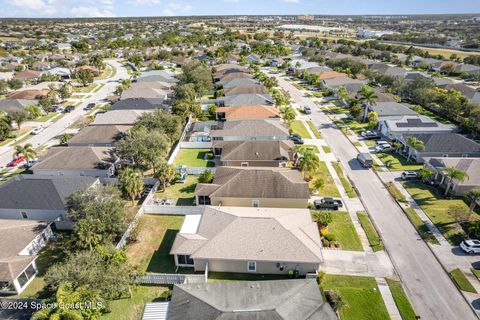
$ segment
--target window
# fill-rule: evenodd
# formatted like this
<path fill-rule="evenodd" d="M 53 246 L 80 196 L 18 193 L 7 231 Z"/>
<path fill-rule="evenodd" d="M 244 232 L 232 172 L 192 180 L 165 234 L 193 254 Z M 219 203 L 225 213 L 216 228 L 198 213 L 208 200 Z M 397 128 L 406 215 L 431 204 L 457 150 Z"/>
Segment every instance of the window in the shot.
<path fill-rule="evenodd" d="M 179 265 L 194 265 L 194 260 L 190 258 L 190 255 L 177 255 L 177 260 Z"/>
<path fill-rule="evenodd" d="M 22 218 L 24 219 L 28 219 L 28 216 L 26 212 L 21 212 Z"/>
<path fill-rule="evenodd" d="M 211 200 L 209 196 L 198 196 L 198 205 L 209 205 L 211 204 Z"/>
<path fill-rule="evenodd" d="M 251 272 L 256 272 L 256 262 L 254 261 L 248 261 L 248 271 Z"/>
<path fill-rule="evenodd" d="M 252 207 L 259 207 L 259 200 L 252 200 Z"/>
<path fill-rule="evenodd" d="M 241 162 L 241 167 L 248 167 L 249 163 L 247 162 Z"/>

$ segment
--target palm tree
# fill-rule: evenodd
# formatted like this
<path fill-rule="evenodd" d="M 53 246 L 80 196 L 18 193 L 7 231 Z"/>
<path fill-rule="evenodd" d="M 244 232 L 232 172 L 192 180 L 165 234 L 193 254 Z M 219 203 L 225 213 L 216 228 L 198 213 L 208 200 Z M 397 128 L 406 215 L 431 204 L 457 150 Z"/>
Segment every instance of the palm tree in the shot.
<path fill-rule="evenodd" d="M 130 196 L 133 204 L 135 199 L 140 193 L 143 189 L 144 185 L 143 178 L 142 180 L 141 173 L 137 170 L 129 167 L 123 170 L 118 176 L 118 178 L 121 184 L 123 191 Z"/>
<path fill-rule="evenodd" d="M 48 90 L 47 97 L 51 99 L 52 101 L 56 101 L 56 100 L 58 96 L 58 91 L 54 84 L 52 83 L 48 85 Z"/>
<path fill-rule="evenodd" d="M 425 168 L 419 171 L 418 176 L 423 180 L 421 181 L 426 181 L 430 179 L 433 175 L 433 171 L 429 169 Z"/>
<path fill-rule="evenodd" d="M 349 93 L 348 92 L 345 88 L 346 87 L 340 86 L 337 92 L 337 95 L 339 99 L 342 103 L 343 104 L 347 101 L 349 97 Z"/>
<path fill-rule="evenodd" d="M 102 237 L 97 231 L 98 227 L 96 227 L 102 223 L 97 219 L 88 218 L 86 219 L 82 219 L 76 222 L 75 227 L 75 233 L 80 241 L 77 242 L 84 248 L 91 250 L 96 246 L 101 243 Z"/>
<path fill-rule="evenodd" d="M 157 170 L 154 175 L 154 177 L 158 179 L 160 182 L 163 188 L 164 191 L 169 183 L 175 179 L 177 175 L 177 171 L 173 166 L 168 164 L 164 162 L 159 165 L 159 166 Z"/>
<path fill-rule="evenodd" d="M 323 188 L 325 184 L 325 180 L 323 178 L 319 177 L 314 181 L 312 186 L 315 193 L 317 193 Z"/>
<path fill-rule="evenodd" d="M 406 141 L 409 147 L 408 152 L 407 161 L 409 161 L 412 154 L 414 150 L 418 150 L 420 151 L 424 149 L 424 145 L 423 141 L 420 140 L 415 137 L 411 136 L 407 136 L 406 139 Z"/>
<path fill-rule="evenodd" d="M 70 140 L 73 136 L 73 135 L 69 133 L 65 133 L 61 134 L 58 138 L 61 145 L 66 145 L 69 139 Z"/>
<path fill-rule="evenodd" d="M 16 158 L 21 155 L 23 155 L 24 156 L 27 162 L 31 159 L 35 158 L 37 154 L 35 150 L 33 148 L 32 144 L 28 143 L 23 146 L 23 147 L 20 145 L 16 145 L 14 149 L 15 151 L 13 156 Z"/>
<path fill-rule="evenodd" d="M 472 189 L 465 194 L 466 199 L 470 202 L 470 204 L 469 208 L 472 213 L 474 210 L 477 204 L 477 203 L 480 199 L 480 189 Z"/>
<path fill-rule="evenodd" d="M 297 162 L 297 165 L 298 169 L 304 173 L 304 177 L 305 179 L 307 173 L 312 174 L 319 169 L 320 165 L 320 161 L 318 157 L 313 151 L 309 150 L 304 150 L 303 154 L 300 157 Z"/>
<path fill-rule="evenodd" d="M 450 190 L 453 180 L 454 179 L 460 182 L 463 182 L 469 178 L 468 174 L 466 172 L 453 167 L 447 167 L 445 170 L 446 174 L 447 172 L 447 177 L 448 181 L 445 193 L 445 197 L 446 196 Z"/>
<path fill-rule="evenodd" d="M 33 104 L 25 107 L 25 109 L 29 115 L 31 119 L 34 119 L 41 116 L 42 115 L 42 111 L 40 107 L 38 105 L 34 104 Z"/>
<path fill-rule="evenodd" d="M 366 85 L 364 86 L 363 86 L 359 92 L 360 97 L 360 101 L 364 102 L 369 105 L 375 105 L 376 103 L 376 99 L 378 98 L 377 94 L 368 86 Z"/>

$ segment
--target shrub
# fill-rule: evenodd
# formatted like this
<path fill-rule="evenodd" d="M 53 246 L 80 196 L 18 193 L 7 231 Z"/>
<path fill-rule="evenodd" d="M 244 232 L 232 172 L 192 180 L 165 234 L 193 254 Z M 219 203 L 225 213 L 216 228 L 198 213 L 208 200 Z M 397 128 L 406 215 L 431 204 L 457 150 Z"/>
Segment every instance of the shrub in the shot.
<path fill-rule="evenodd" d="M 336 241 L 336 236 L 333 234 L 326 234 L 325 236 L 325 240 L 326 239 L 330 242 Z"/>
<path fill-rule="evenodd" d="M 330 242 L 326 239 L 324 239 L 326 238 L 322 239 L 322 243 L 323 247 L 328 247 L 330 246 Z"/>

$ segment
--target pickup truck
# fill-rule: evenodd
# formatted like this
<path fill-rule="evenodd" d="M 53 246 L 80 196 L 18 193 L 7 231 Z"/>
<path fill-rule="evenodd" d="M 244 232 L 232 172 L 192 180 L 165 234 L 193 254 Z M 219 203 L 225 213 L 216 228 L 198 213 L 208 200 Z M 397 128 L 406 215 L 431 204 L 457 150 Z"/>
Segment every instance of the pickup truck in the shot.
<path fill-rule="evenodd" d="M 343 207 L 343 204 L 341 200 L 332 198 L 330 197 L 325 197 L 325 198 L 318 200 L 314 200 L 314 203 L 315 209 L 320 210 L 337 210 L 342 207 Z"/>

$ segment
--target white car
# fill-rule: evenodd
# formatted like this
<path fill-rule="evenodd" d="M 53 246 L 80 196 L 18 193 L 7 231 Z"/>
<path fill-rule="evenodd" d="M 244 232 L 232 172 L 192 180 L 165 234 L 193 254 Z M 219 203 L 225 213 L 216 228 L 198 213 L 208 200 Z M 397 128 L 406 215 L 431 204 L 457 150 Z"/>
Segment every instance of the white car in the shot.
<path fill-rule="evenodd" d="M 37 135 L 44 131 L 44 128 L 42 127 L 37 127 L 31 131 L 30 134 L 33 135 Z"/>
<path fill-rule="evenodd" d="M 480 240 L 473 239 L 471 240 L 465 240 L 461 242 L 460 247 L 461 249 L 467 253 L 473 254 L 474 253 L 480 253 Z"/>
<path fill-rule="evenodd" d="M 403 171 L 401 175 L 401 179 L 404 180 L 410 179 L 414 179 L 418 178 L 418 173 L 415 171 Z"/>
<path fill-rule="evenodd" d="M 384 143 L 386 144 L 380 144 L 375 147 L 375 149 L 377 152 L 381 152 L 392 148 L 392 146 L 388 143 Z"/>

